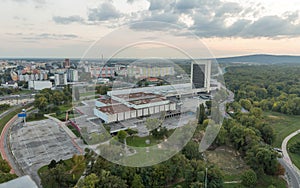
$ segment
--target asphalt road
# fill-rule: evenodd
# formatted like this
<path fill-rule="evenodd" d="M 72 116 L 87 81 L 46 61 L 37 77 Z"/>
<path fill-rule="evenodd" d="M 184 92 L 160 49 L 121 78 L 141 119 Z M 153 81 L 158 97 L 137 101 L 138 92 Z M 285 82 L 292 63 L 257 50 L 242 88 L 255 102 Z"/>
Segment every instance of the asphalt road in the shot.
<path fill-rule="evenodd" d="M 288 178 L 289 186 L 293 188 L 300 188 L 300 171 L 292 162 L 288 154 L 287 148 L 287 144 L 290 139 L 300 133 L 300 129 L 294 132 L 289 135 L 283 140 L 281 148 L 282 148 L 283 157 L 282 159 L 278 159 L 279 161 L 284 167 L 286 171 Z"/>
<path fill-rule="evenodd" d="M 15 110 L 21 106 L 21 104 L 17 105 L 4 112 L 1 114 L 0 115 L 0 119 L 11 112 Z"/>
<path fill-rule="evenodd" d="M 15 126 L 21 123 L 21 119 L 15 119 L 17 120 L 13 121 L 11 125 L 9 126 L 8 131 L 5 131 L 4 134 L 4 141 L 3 139 L 4 144 L 4 148 L 6 155 L 6 157 L 13 170 L 14 173 L 20 177 L 20 176 L 24 176 L 25 174 L 20 166 L 16 163 L 16 159 L 14 158 L 10 147 L 9 140 L 10 139 L 8 135 L 10 135 L 10 131 L 12 126 Z"/>

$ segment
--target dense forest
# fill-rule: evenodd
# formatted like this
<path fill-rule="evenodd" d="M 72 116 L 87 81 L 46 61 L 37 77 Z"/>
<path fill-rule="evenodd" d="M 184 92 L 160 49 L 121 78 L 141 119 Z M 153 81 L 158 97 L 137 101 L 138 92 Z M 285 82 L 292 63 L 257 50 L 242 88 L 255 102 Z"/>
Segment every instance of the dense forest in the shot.
<path fill-rule="evenodd" d="M 228 88 L 235 93 L 235 100 L 238 101 L 243 100 L 242 104 L 244 108 L 248 110 L 252 106 L 256 107 L 260 107 L 262 110 L 269 111 L 269 110 L 286 114 L 295 115 L 300 115 L 300 65 L 294 64 L 287 65 L 276 65 L 238 66 L 231 67 L 227 68 L 227 72 L 225 77 L 225 81 Z"/>

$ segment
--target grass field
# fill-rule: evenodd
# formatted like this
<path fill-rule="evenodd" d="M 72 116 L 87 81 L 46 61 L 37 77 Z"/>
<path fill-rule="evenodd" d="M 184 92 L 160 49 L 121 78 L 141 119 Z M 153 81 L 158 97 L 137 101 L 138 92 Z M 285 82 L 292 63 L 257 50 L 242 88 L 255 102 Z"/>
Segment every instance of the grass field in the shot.
<path fill-rule="evenodd" d="M 205 153 L 209 162 L 210 162 L 217 165 L 224 173 L 224 181 L 237 181 L 241 180 L 241 175 L 245 170 L 249 169 L 249 168 L 242 159 L 233 148 L 225 147 L 227 146 L 223 146 L 211 151 L 206 151 Z"/>
<path fill-rule="evenodd" d="M 127 145 L 137 147 L 146 147 L 150 146 L 155 145 L 157 144 L 157 140 L 151 136 L 141 137 L 135 136 L 131 136 L 126 138 Z M 150 140 L 150 143 L 148 144 L 146 144 L 146 140 Z"/>
<path fill-rule="evenodd" d="M 264 112 L 265 120 L 266 123 L 271 125 L 274 129 L 276 136 L 275 142 L 272 145 L 275 147 L 281 147 L 281 144 L 285 137 L 297 130 L 300 129 L 300 116 L 296 116 L 288 115 L 283 114 L 274 112 Z"/>
<path fill-rule="evenodd" d="M 299 170 L 300 168 L 300 155 L 298 154 L 292 153 L 288 151 L 290 157 L 292 161 L 298 168 Z M 297 142 L 300 142 L 300 134 L 299 134 L 295 136 L 289 140 L 287 148 L 288 148 L 293 144 Z"/>
<path fill-rule="evenodd" d="M 218 148 L 213 151 L 206 151 L 206 155 L 209 162 L 216 164 L 224 173 L 224 182 L 239 181 L 241 181 L 241 177 L 244 171 L 250 168 L 245 164 L 245 163 L 242 158 L 238 156 L 236 151 L 234 149 L 224 146 Z M 259 188 L 264 188 L 273 185 L 276 187 L 286 187 L 286 181 L 276 176 L 260 175 L 258 175 L 258 181 L 256 186 L 254 187 Z M 224 184 L 224 188 L 244 188 L 244 186 L 240 183 L 233 183 L 227 184 L 228 183 Z"/>

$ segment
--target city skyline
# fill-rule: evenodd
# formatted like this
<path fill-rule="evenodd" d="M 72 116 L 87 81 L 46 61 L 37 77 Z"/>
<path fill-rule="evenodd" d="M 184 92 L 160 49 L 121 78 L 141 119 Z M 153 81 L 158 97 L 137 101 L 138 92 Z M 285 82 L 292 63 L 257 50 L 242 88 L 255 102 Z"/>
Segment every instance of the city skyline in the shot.
<path fill-rule="evenodd" d="M 105 50 L 101 53 L 108 58 L 125 43 L 131 41 L 133 36 L 137 36 L 146 41 L 154 41 L 153 35 L 171 37 L 167 40 L 174 41 L 196 58 L 233 56 L 251 54 L 274 54 L 299 55 L 300 39 L 300 23 L 299 14 L 300 8 L 297 4 L 297 0 L 292 0 L 288 2 L 253 0 L 246 3 L 238 0 L 215 1 L 200 1 L 194 0 L 186 2 L 182 1 L 130 0 L 98 1 L 94 0 L 73 2 L 68 0 L 51 2 L 47 0 L 2 0 L 0 23 L 2 27 L 0 34 L 1 43 L 0 48 L 0 57 L 47 57 L 58 58 L 62 57 L 81 58 L 90 45 L 112 32 L 118 32 L 119 28 L 128 27 L 129 34 L 121 33 L 119 37 L 123 40 L 120 45 L 116 39 L 105 44 Z M 137 46 L 120 57 L 135 57 L 139 58 L 144 56 L 145 49 L 149 49 L 150 55 L 162 57 L 170 57 L 181 58 L 181 55 L 155 44 Z M 167 25 L 160 28 L 140 24 L 147 21 L 165 22 L 179 27 L 174 30 Z M 199 52 L 199 42 L 202 47 L 208 46 L 210 54 Z M 191 33 L 196 35 L 200 39 L 195 41 L 195 37 L 190 37 Z M 100 51 L 95 58 L 100 56 Z"/>

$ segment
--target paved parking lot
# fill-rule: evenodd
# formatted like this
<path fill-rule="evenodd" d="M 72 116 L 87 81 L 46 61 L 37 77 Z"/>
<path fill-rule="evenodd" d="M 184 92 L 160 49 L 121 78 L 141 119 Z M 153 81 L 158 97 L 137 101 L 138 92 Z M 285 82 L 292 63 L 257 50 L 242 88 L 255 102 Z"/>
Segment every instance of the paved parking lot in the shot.
<path fill-rule="evenodd" d="M 40 121 L 30 122 L 24 127 L 19 124 L 12 129 L 10 141 L 12 153 L 13 153 L 17 161 L 22 168 L 25 173 L 30 175 L 37 182 L 39 182 L 37 175 L 37 170 L 41 167 L 50 163 L 53 159 L 57 161 L 71 158 L 75 154 L 80 154 L 79 150 L 74 146 L 71 139 L 61 127 L 55 122 L 52 120 L 48 119 Z"/>

